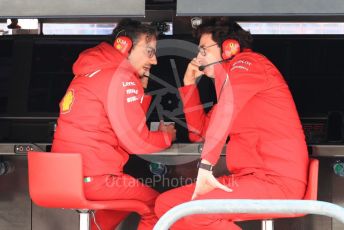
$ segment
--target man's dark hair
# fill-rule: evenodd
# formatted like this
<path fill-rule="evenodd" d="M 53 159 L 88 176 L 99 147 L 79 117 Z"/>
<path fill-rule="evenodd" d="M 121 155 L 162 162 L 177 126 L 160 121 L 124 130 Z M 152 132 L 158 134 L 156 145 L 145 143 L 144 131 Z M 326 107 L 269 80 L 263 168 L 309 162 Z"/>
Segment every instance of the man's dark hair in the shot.
<path fill-rule="evenodd" d="M 133 42 L 133 46 L 137 44 L 138 41 L 140 36 L 145 35 L 146 37 L 147 42 L 148 42 L 153 38 L 157 38 L 158 34 L 156 27 L 150 25 L 142 24 L 141 22 L 127 18 L 123 19 L 122 19 L 114 29 L 108 41 L 111 45 L 113 45 L 116 38 L 120 36 L 125 36 L 129 37 L 132 41 Z"/>
<path fill-rule="evenodd" d="M 194 34 L 198 40 L 204 34 L 211 34 L 213 40 L 217 43 L 220 48 L 224 40 L 229 39 L 234 39 L 238 41 L 240 45 L 241 50 L 245 48 L 251 48 L 253 41 L 252 35 L 247 31 L 242 28 L 239 24 L 224 17 L 212 17 L 204 20 L 202 24 L 197 28 Z"/>

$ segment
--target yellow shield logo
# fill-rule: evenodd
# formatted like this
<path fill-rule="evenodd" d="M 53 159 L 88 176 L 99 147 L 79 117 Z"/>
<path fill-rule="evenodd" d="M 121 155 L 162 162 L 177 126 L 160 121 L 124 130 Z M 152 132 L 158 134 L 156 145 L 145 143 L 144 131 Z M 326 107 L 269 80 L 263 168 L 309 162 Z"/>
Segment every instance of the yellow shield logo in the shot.
<path fill-rule="evenodd" d="M 68 90 L 62 100 L 60 104 L 60 109 L 62 114 L 69 113 L 71 110 L 74 100 L 74 90 L 72 89 L 70 90 Z"/>

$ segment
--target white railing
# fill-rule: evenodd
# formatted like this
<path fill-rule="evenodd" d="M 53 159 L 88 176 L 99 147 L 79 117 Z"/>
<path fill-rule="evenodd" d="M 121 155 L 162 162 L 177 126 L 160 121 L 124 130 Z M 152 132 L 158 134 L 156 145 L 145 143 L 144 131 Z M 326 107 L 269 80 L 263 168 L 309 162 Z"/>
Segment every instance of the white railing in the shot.
<path fill-rule="evenodd" d="M 179 205 L 171 209 L 160 218 L 153 230 L 167 230 L 174 223 L 181 218 L 189 215 L 198 214 L 228 213 L 236 213 L 269 214 L 273 213 L 284 214 L 315 214 L 328 216 L 336 219 L 340 221 L 344 224 L 344 207 L 327 202 L 310 200 L 263 200 L 241 199 L 214 199 L 212 200 L 199 200 L 187 202 Z"/>

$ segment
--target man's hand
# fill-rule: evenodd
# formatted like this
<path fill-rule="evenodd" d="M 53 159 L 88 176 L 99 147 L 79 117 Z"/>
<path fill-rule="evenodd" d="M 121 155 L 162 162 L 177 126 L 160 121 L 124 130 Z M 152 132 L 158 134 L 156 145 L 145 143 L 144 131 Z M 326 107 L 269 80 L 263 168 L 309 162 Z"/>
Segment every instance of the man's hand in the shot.
<path fill-rule="evenodd" d="M 198 172 L 198 174 L 195 189 L 191 199 L 193 200 L 197 198 L 198 196 L 203 195 L 217 188 L 221 189 L 227 192 L 232 192 L 232 189 L 222 184 L 213 176 L 212 171 L 210 171 L 200 168 Z M 204 163 L 208 164 L 210 163 L 202 159 L 202 163 Z"/>
<path fill-rule="evenodd" d="M 163 121 L 160 121 L 160 123 L 158 129 L 159 131 L 166 132 L 170 134 L 171 134 L 172 138 L 172 141 L 175 141 L 176 139 L 176 130 L 174 126 L 174 124 L 165 125 Z"/>
<path fill-rule="evenodd" d="M 142 87 L 145 89 L 147 88 L 148 82 L 148 77 L 147 76 L 143 76 L 143 78 L 142 76 L 140 80 L 141 80 Z"/>
<path fill-rule="evenodd" d="M 187 69 L 184 76 L 184 83 L 185 87 L 187 85 L 195 84 L 197 78 L 203 75 L 203 72 L 199 70 L 200 63 L 198 62 L 196 58 L 194 58 L 188 65 Z"/>

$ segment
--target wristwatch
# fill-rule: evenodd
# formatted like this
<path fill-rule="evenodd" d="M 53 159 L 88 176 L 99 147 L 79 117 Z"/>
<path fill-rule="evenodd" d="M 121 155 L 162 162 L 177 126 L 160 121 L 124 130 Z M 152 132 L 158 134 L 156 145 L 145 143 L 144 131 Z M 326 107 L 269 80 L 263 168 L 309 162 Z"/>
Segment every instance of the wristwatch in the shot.
<path fill-rule="evenodd" d="M 203 163 L 200 161 L 198 165 L 198 168 L 201 168 L 209 171 L 213 171 L 213 167 L 215 166 L 211 166 L 213 165 Z"/>

